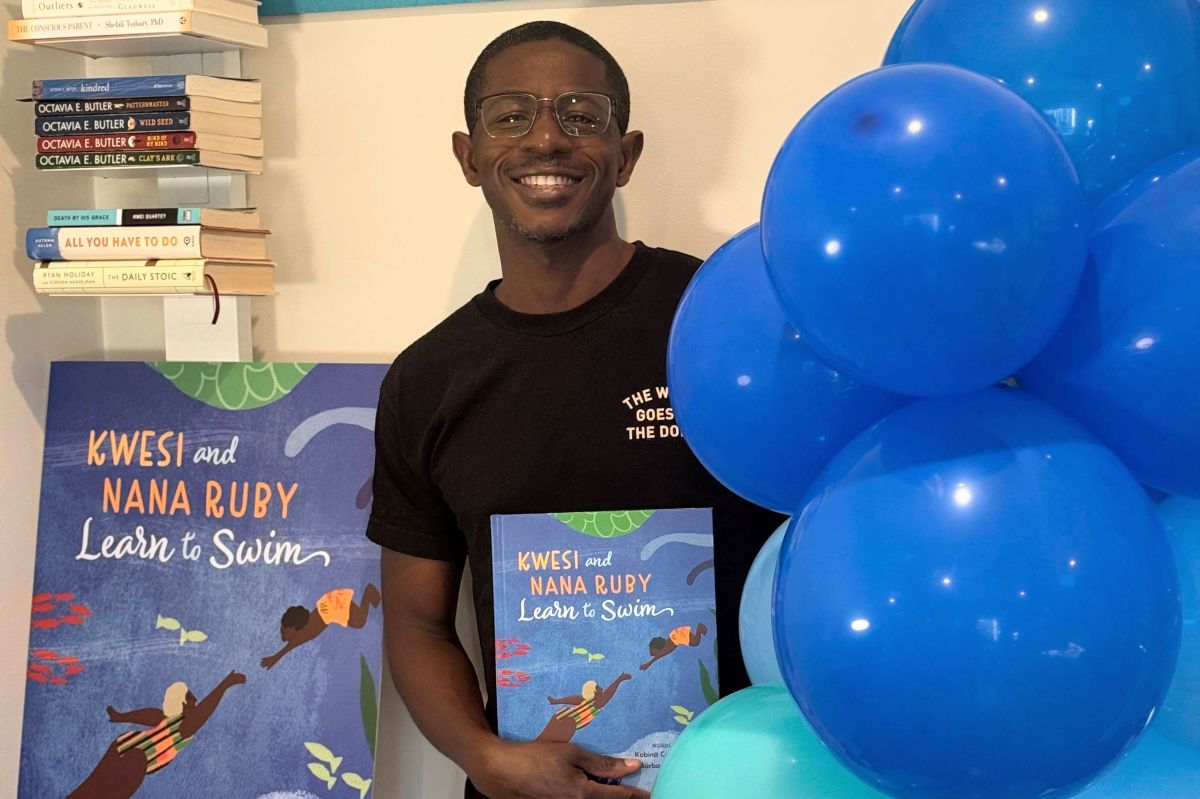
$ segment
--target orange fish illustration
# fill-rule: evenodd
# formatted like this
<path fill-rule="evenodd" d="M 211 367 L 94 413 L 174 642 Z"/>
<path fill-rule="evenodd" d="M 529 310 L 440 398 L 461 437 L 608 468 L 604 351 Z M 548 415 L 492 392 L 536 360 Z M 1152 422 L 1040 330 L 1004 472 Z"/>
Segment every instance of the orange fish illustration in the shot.
<path fill-rule="evenodd" d="M 48 618 L 44 619 L 36 619 L 32 621 L 31 626 L 38 629 L 44 629 L 57 627 L 59 624 L 59 620 L 52 618 Z"/>

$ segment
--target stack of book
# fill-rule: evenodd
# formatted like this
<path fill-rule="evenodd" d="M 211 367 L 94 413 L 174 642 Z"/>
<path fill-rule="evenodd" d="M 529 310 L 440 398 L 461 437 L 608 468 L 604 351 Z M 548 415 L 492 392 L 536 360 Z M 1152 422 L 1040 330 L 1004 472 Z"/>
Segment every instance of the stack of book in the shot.
<path fill-rule="evenodd" d="M 149 52 L 144 39 L 155 38 L 150 49 L 160 54 L 215 51 L 241 47 L 266 47 L 267 31 L 258 21 L 258 2 L 254 0 L 22 0 L 23 19 L 8 21 L 9 41 L 52 47 L 95 57 L 139 55 Z"/>
<path fill-rule="evenodd" d="M 47 226 L 28 229 L 26 237 L 27 255 L 34 260 L 33 281 L 36 292 L 48 294 L 203 294 L 260 295 L 274 293 L 274 263 L 267 259 L 265 230 L 256 209 L 155 208 L 143 209 L 57 210 L 48 212 Z"/>
<path fill-rule="evenodd" d="M 261 174 L 263 161 L 261 86 L 257 80 L 192 75 L 80 78 L 34 81 L 31 102 L 35 103 L 38 169 L 84 169 L 177 166 L 203 166 Z"/>

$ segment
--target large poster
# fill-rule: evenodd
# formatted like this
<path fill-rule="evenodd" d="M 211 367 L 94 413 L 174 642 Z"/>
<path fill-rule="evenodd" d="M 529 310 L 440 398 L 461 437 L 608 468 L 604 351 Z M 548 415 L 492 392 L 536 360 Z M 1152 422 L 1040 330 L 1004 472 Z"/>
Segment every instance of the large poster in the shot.
<path fill-rule="evenodd" d="M 364 798 L 371 794 L 381 651 L 378 548 L 363 537 L 370 501 L 374 413 L 384 365 L 64 362 L 52 365 L 38 536 L 19 789 L 20 799 L 157 797 Z"/>
<path fill-rule="evenodd" d="M 273 16 L 320 12 L 326 12 L 367 9 L 429 6 L 489 2 L 494 0 L 263 0 L 259 12 L 260 16 Z"/>

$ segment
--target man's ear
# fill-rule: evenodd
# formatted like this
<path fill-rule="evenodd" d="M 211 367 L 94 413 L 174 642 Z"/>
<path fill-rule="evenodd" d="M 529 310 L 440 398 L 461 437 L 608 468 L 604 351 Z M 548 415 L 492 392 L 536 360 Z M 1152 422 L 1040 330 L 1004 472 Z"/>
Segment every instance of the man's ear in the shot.
<path fill-rule="evenodd" d="M 471 135 L 463 132 L 453 132 L 452 137 L 452 149 L 468 184 L 474 187 L 480 187 L 479 173 L 474 163 Z"/>
<path fill-rule="evenodd" d="M 621 158 L 621 164 L 618 172 L 616 185 L 621 188 L 628 183 L 638 160 L 642 152 L 644 141 L 643 132 L 634 130 L 628 132 L 622 136 L 620 144 Z"/>

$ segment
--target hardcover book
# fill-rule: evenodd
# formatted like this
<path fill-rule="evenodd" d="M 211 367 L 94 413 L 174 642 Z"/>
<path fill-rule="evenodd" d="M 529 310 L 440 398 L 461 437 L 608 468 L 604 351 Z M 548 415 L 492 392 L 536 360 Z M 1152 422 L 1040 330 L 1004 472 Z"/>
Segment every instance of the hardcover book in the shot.
<path fill-rule="evenodd" d="M 603 754 L 640 759 L 645 765 L 622 783 L 649 790 L 670 747 L 696 715 L 718 699 L 711 512 L 708 508 L 499 515 L 492 517 L 497 706 L 500 736 L 510 740 L 571 742 Z"/>
<path fill-rule="evenodd" d="M 386 365 L 270 363 L 61 362 L 52 364 L 32 604 L 16 610 L 32 614 L 18 788 L 19 799 L 314 796 L 363 799 L 371 792 L 381 661 L 379 549 L 363 537 L 370 499 L 374 408 Z"/>

